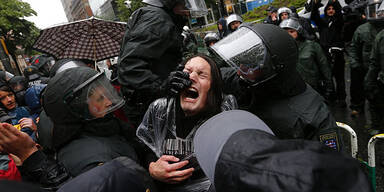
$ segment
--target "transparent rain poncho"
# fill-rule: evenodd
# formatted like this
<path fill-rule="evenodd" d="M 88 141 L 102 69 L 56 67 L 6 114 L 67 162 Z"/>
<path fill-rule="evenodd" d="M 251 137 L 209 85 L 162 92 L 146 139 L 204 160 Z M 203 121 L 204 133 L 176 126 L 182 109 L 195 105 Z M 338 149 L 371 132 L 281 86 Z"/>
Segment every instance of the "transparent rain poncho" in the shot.
<path fill-rule="evenodd" d="M 190 132 L 185 139 L 177 137 L 176 132 L 176 117 L 177 113 L 176 106 L 176 98 L 161 98 L 151 103 L 141 123 L 136 132 L 137 137 L 156 154 L 157 158 L 165 154 L 170 154 L 172 150 L 184 152 L 184 159 L 187 159 L 191 162 L 191 159 L 187 158 L 194 157 L 193 142 L 193 138 L 197 129 L 204 121 L 199 121 L 196 126 L 194 126 L 191 132 Z M 185 185 L 177 186 L 166 190 L 169 191 L 192 192 L 204 191 L 208 190 L 211 184 L 207 177 L 202 178 L 190 181 Z M 237 103 L 235 97 L 231 95 L 225 96 L 221 106 L 222 111 L 237 109 Z M 177 143 L 181 145 L 168 145 L 171 143 Z M 171 149 L 167 149 L 166 145 L 174 147 Z M 174 139 L 167 139 L 170 134 Z M 174 156 L 183 157 L 175 153 Z M 177 146 L 181 147 L 176 150 Z M 198 170 L 195 166 L 195 171 Z M 186 148 L 182 149 L 184 145 Z"/>

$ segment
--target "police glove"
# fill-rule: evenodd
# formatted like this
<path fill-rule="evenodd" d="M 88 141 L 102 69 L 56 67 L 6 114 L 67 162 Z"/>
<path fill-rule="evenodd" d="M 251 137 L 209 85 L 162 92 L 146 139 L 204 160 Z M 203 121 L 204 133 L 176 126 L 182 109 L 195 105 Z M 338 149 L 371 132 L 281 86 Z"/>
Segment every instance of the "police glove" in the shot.
<path fill-rule="evenodd" d="M 168 91 L 170 95 L 175 96 L 179 94 L 180 92 L 181 91 L 191 86 L 192 83 L 190 79 L 189 80 L 189 75 L 187 72 L 179 71 L 173 71 L 175 72 L 171 72 L 169 77 L 168 84 Z"/>

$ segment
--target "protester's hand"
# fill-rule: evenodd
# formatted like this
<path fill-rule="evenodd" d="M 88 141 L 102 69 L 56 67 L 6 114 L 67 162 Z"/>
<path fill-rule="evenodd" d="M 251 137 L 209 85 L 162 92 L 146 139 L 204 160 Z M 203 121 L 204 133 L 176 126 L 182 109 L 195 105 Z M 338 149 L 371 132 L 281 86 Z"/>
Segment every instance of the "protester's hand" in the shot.
<path fill-rule="evenodd" d="M 188 161 L 184 161 L 178 162 L 180 160 L 179 159 L 173 156 L 167 155 L 163 155 L 155 162 L 151 162 L 149 166 L 149 172 L 151 176 L 152 177 L 157 180 L 167 183 L 172 183 L 170 184 L 178 183 L 185 180 L 191 176 L 195 168 L 191 168 L 183 170 L 178 170 L 188 164 Z M 177 162 L 177 163 L 173 163 L 171 164 L 168 162 Z"/>
<path fill-rule="evenodd" d="M 31 118 L 23 118 L 19 120 L 19 125 L 20 123 L 21 128 L 29 128 L 34 131 L 35 131 L 37 130 L 37 126 L 36 125 Z"/>
<path fill-rule="evenodd" d="M 14 127 L 11 125 L 7 123 L 1 123 L 0 126 L 0 145 L 3 151 L 9 153 L 11 153 L 15 155 L 20 158 L 21 162 L 22 162 L 35 152 L 38 150 L 36 146 L 36 143 L 25 133 L 18 130 Z"/>
<path fill-rule="evenodd" d="M 171 72 L 169 78 L 169 93 L 172 95 L 177 95 L 183 90 L 191 86 L 192 82 L 189 78 L 189 74 L 187 72 L 179 71 L 173 71 L 175 72 Z"/>
<path fill-rule="evenodd" d="M 14 161 L 16 165 L 17 166 L 21 166 L 22 165 L 22 161 L 20 160 L 21 159 L 16 156 L 17 155 L 11 154 L 9 154 Z"/>

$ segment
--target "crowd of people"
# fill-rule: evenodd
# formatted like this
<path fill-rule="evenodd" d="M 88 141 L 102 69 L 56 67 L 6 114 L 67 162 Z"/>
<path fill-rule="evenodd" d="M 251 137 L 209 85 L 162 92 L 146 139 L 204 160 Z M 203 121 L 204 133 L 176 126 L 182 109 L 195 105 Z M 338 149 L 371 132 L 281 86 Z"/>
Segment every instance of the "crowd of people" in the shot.
<path fill-rule="evenodd" d="M 35 58 L 24 71 L 24 76 L 14 76 L 4 71 L 0 71 L 0 179 L 30 182 L 30 189 L 56 191 L 181 191 L 185 192 L 244 191 L 372 191 L 366 175 L 360 170 L 358 162 L 344 153 L 340 131 L 328 105 L 346 107 L 346 96 L 344 72 L 346 55 L 351 68 L 351 103 L 352 115 L 364 114 L 364 102 L 368 99 L 372 122 L 372 134 L 382 133 L 384 129 L 384 66 L 383 49 L 384 3 L 376 0 L 367 4 L 366 12 L 359 16 L 367 22 L 353 29 L 350 41 L 345 40 L 345 20 L 339 0 L 331 0 L 325 5 L 323 18 L 319 14 L 320 1 L 309 2 L 310 20 L 299 16 L 294 7 L 268 8 L 268 17 L 260 24 L 245 23 L 240 15 L 232 14 L 217 21 L 218 32 L 207 33 L 203 40 L 207 51 L 200 53 L 195 45 L 199 42 L 186 24 L 188 17 L 204 14 L 206 7 L 203 0 L 142 0 L 146 5 L 131 14 L 121 46 L 118 63 L 114 66 L 111 80 L 96 70 L 92 61 L 70 58 L 57 61 L 46 55 Z M 14 191 L 19 183 L 0 180 L 0 184 Z"/>

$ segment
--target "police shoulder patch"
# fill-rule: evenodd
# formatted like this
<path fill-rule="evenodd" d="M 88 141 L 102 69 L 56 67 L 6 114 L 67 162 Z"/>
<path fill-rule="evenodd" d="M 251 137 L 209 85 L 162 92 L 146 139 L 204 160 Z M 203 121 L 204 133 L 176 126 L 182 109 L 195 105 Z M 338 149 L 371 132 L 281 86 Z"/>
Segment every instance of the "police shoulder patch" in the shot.
<path fill-rule="evenodd" d="M 338 142 L 339 144 L 338 138 L 336 132 L 331 132 L 333 133 L 321 134 L 319 137 L 320 142 L 324 143 L 325 145 L 338 151 L 339 151 L 339 147 Z"/>

